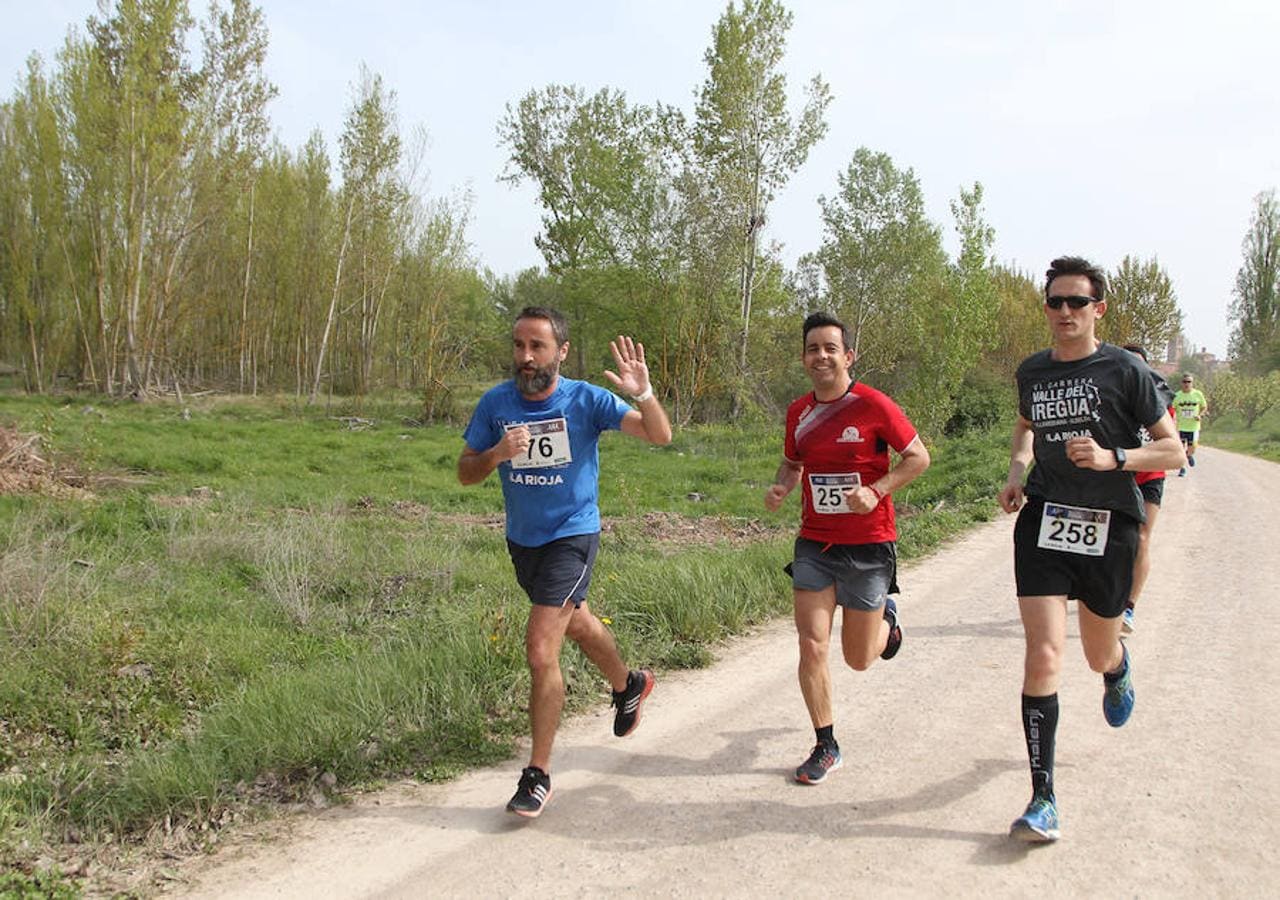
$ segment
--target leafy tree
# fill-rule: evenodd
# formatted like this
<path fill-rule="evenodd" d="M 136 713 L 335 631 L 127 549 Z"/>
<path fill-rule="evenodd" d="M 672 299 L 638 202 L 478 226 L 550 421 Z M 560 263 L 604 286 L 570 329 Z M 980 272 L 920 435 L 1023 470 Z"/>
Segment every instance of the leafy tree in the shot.
<path fill-rule="evenodd" d="M 1217 416 L 1230 411 L 1238 412 L 1244 419 L 1246 428 L 1251 429 L 1256 421 L 1274 407 L 1280 406 L 1280 369 L 1263 376 L 1242 375 L 1232 372 L 1222 372 L 1215 377 L 1210 392 L 1210 407 Z"/>
<path fill-rule="evenodd" d="M 1011 381 L 1018 365 L 1029 355 L 1047 346 L 1049 339 L 1044 312 L 1044 297 L 1040 284 L 1031 274 L 998 265 L 992 269 L 991 275 L 996 296 L 998 327 L 995 332 L 996 342 L 986 355 L 986 365 L 1006 379 Z"/>
<path fill-rule="evenodd" d="M 1243 242 L 1243 262 L 1237 274 L 1230 316 L 1234 324 L 1230 345 L 1231 354 L 1245 369 L 1256 372 L 1266 372 L 1280 367 L 1280 207 L 1274 189 L 1257 195 L 1252 222 Z"/>
<path fill-rule="evenodd" d="M 1115 344 L 1137 343 L 1151 350 L 1164 346 L 1182 330 L 1182 316 L 1170 278 L 1154 257 L 1144 262 L 1126 254 L 1119 267 L 1107 274 L 1108 286 L 1107 311 L 1099 326 L 1099 336 Z"/>
<path fill-rule="evenodd" d="M 710 72 L 700 91 L 693 131 L 694 147 L 704 180 L 724 228 L 721 232 L 740 247 L 736 269 L 740 329 L 735 349 L 740 377 L 747 378 L 748 348 L 760 231 L 765 226 L 769 204 L 807 157 L 811 148 L 826 132 L 825 112 L 830 100 L 829 88 L 818 75 L 807 84 L 805 105 L 794 119 L 787 109 L 787 86 L 783 67 L 787 35 L 794 17 L 775 0 L 743 0 L 741 8 L 731 1 L 713 30 L 712 43 L 704 57 Z M 734 396 L 734 414 L 740 411 L 741 391 Z"/>
<path fill-rule="evenodd" d="M 861 373 L 891 378 L 908 347 L 917 346 L 911 339 L 940 286 L 946 264 L 939 228 L 926 218 L 922 191 L 913 170 L 899 170 L 888 155 L 859 147 L 847 168 L 837 175 L 838 192 L 833 196 L 818 198 L 825 233 L 821 249 L 804 259 L 805 278 L 848 325 Z"/>

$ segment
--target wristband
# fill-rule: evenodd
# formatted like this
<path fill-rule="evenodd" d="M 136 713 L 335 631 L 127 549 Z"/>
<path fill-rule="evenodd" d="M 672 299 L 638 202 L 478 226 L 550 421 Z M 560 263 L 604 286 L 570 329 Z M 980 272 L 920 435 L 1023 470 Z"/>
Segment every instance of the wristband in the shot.
<path fill-rule="evenodd" d="M 654 396 L 654 393 L 651 385 L 640 394 L 632 397 L 632 402 L 637 404 L 642 403 L 650 399 Z"/>
<path fill-rule="evenodd" d="M 887 492 L 882 491 L 873 484 L 867 485 L 877 496 L 881 502 L 887 496 Z"/>

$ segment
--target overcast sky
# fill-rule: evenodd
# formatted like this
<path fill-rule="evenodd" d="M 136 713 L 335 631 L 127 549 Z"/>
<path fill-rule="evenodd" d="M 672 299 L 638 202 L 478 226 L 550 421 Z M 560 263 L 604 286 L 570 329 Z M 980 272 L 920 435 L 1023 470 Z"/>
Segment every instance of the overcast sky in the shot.
<path fill-rule="evenodd" d="M 775 202 L 765 236 L 782 244 L 788 264 L 822 242 L 816 197 L 835 192 L 835 179 L 860 145 L 886 153 L 920 178 L 931 216 L 956 248 L 948 205 L 962 186 L 981 181 L 998 260 L 1038 274 L 1054 255 L 1078 252 L 1112 269 L 1126 254 L 1157 259 L 1171 275 L 1192 341 L 1224 356 L 1229 333 L 1227 310 L 1256 193 L 1280 186 L 1280 87 L 1275 73 L 1280 4 L 1264 0 L 1196 2 L 1134 0 L 921 2 L 794 0 L 786 66 L 798 109 L 803 82 L 819 73 L 831 86 L 830 131 Z M 429 134 L 430 193 L 469 191 L 475 196 L 470 240 L 478 262 L 502 274 L 542 263 L 532 240 L 540 225 L 534 191 L 496 182 L 506 158 L 496 141 L 497 120 L 527 91 L 553 82 L 622 89 L 634 103 L 670 103 L 692 111 L 712 27 L 726 6 L 717 0 L 418 0 L 263 0 L 270 41 L 268 72 L 280 92 L 270 111 L 280 140 L 296 150 L 319 127 L 336 159 L 336 143 L 362 61 L 395 91 L 402 132 L 423 125 Z M 79 30 L 98 6 L 91 0 L 0 0 L 0 96 L 9 97 L 32 51 L 50 60 L 71 27 Z"/>

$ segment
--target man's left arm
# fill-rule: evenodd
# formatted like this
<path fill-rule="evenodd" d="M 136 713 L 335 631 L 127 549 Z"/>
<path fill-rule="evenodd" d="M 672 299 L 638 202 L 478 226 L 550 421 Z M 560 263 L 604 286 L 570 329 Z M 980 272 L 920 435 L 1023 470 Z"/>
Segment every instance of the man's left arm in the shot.
<path fill-rule="evenodd" d="M 609 344 L 618 370 L 617 374 L 606 370 L 605 376 L 617 390 L 629 396 L 634 408 L 625 413 L 619 425 L 620 430 L 629 435 L 656 445 L 668 445 L 672 438 L 672 430 L 665 410 L 653 391 L 645 358 L 643 344 L 633 341 L 630 337 L 621 336 Z"/>
<path fill-rule="evenodd" d="M 850 508 L 856 513 L 870 512 L 887 496 L 910 483 L 927 469 L 931 461 L 929 453 L 918 434 L 899 454 L 899 459 L 885 474 L 871 484 L 862 486 L 850 496 Z"/>

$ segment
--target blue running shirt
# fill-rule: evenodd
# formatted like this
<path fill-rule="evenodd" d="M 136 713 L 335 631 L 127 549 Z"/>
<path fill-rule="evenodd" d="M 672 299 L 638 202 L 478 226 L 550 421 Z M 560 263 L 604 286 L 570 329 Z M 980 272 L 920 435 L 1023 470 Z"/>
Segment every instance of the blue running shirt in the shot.
<path fill-rule="evenodd" d="M 497 466 L 506 509 L 506 535 L 513 543 L 533 548 L 563 537 L 595 533 L 601 529 L 598 505 L 598 438 L 605 430 L 617 430 L 630 406 L 613 393 L 589 383 L 560 376 L 555 391 L 543 401 L 528 401 L 509 379 L 483 394 L 463 435 L 468 448 L 481 453 L 496 445 L 508 427 L 529 425 L 533 438 L 527 454 Z"/>

